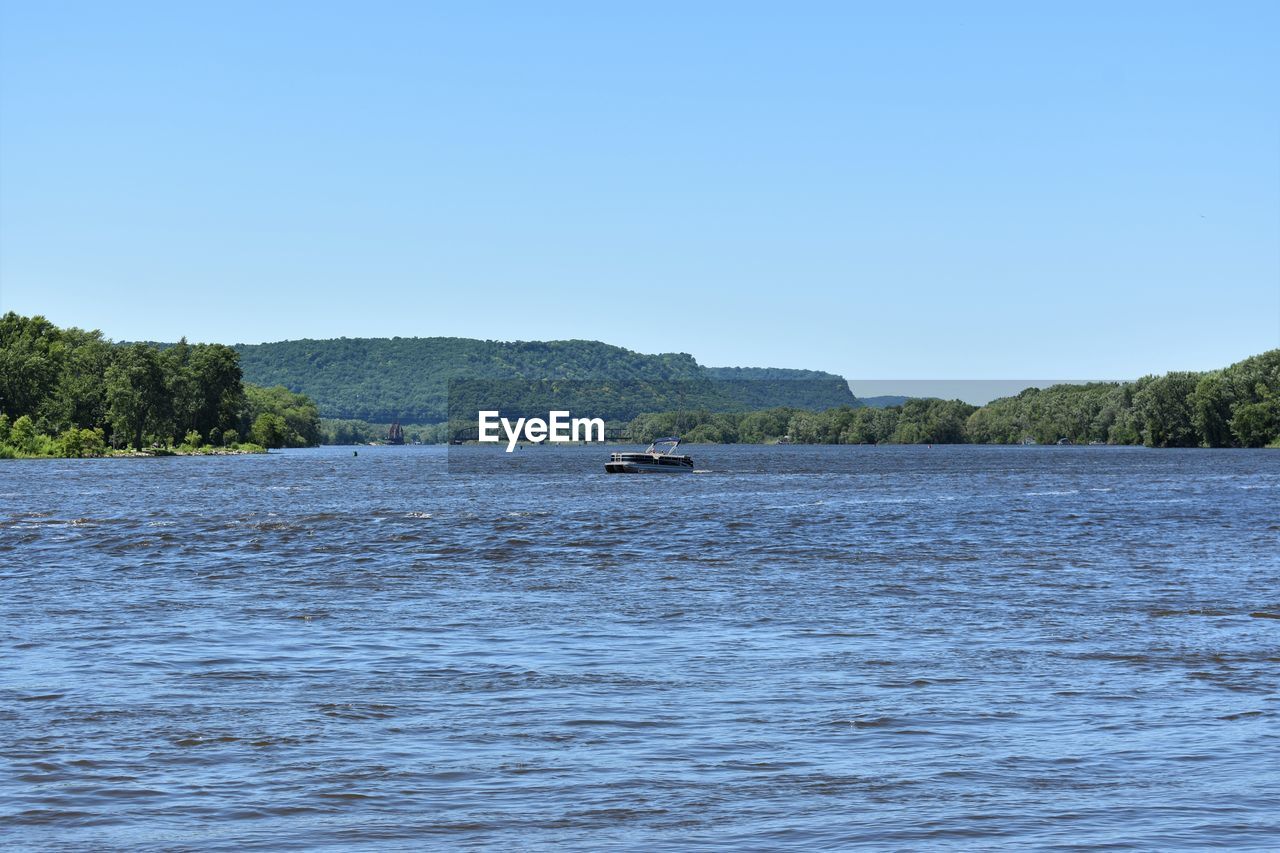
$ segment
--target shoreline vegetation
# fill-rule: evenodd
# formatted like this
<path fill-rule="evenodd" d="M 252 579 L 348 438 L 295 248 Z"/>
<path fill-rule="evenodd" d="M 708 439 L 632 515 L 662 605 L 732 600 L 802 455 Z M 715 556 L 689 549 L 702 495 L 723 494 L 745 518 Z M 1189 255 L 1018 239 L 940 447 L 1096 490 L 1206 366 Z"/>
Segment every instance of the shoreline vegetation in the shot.
<path fill-rule="evenodd" d="M 261 453 L 273 448 L 386 443 L 390 425 L 349 418 L 323 418 L 311 397 L 282 386 L 264 387 L 244 382 L 236 348 L 218 344 L 122 344 L 105 340 L 100 332 L 59 328 L 40 316 L 26 318 L 11 312 L 0 318 L 0 458 L 183 456 Z M 1171 372 L 1127 382 L 1030 388 L 979 407 L 957 400 L 909 399 L 899 405 L 871 408 L 860 401 L 823 409 L 787 406 L 728 412 L 695 407 L 609 419 L 609 429 L 624 442 L 647 444 L 656 435 L 679 434 L 689 444 L 1101 444 L 1158 447 L 1280 447 L 1280 349 L 1274 349 L 1211 372 Z M 476 423 L 458 421 L 402 424 L 404 440 L 411 444 L 439 444 L 466 438 Z M 767 379 L 784 384 L 780 373 Z"/>
<path fill-rule="evenodd" d="M 687 444 L 1052 444 L 1227 448 L 1280 448 L 1280 348 L 1245 359 L 1220 370 L 1145 376 L 1133 382 L 1105 382 L 1033 388 L 978 406 L 959 401 L 917 397 L 892 406 L 839 406 L 818 411 L 784 406 L 745 412 L 720 412 L 694 408 L 642 414 L 628 421 L 610 421 L 607 428 L 628 444 L 645 444 L 658 435 L 680 435 Z M 390 426 L 353 420 L 321 422 L 328 443 L 381 443 Z M 442 443 L 449 439 L 474 440 L 475 422 L 458 420 L 450 424 L 401 425 L 408 443 Z"/>
<path fill-rule="evenodd" d="M 183 446 L 177 448 L 155 447 L 142 450 L 110 450 L 103 455 L 108 458 L 154 458 L 174 456 L 222 456 L 268 453 L 267 448 L 244 441 L 233 448 L 205 446 L 195 448 Z"/>
<path fill-rule="evenodd" d="M 1247 358 L 1220 370 L 1201 372 L 1173 372 L 1122 383 L 1065 384 L 1023 391 L 978 407 L 958 400 L 910 399 L 901 405 L 882 408 L 842 407 L 816 412 L 781 408 L 747 413 L 671 412 L 641 416 L 629 422 L 628 433 L 639 441 L 644 436 L 678 434 L 688 443 L 909 444 L 1046 444 L 1139 445 L 1157 448 L 1280 448 L 1280 348 Z"/>
<path fill-rule="evenodd" d="M 265 452 L 269 448 L 310 446 L 320 442 L 318 411 L 311 399 L 283 388 L 263 388 L 243 382 L 238 355 L 233 348 L 217 344 L 190 345 L 184 340 L 167 348 L 144 343 L 118 344 L 105 340 L 100 332 L 57 327 L 42 316 L 26 318 L 10 312 L 0 318 L 0 459 L 56 457 L 69 458 L 117 456 L 204 455 Z"/>

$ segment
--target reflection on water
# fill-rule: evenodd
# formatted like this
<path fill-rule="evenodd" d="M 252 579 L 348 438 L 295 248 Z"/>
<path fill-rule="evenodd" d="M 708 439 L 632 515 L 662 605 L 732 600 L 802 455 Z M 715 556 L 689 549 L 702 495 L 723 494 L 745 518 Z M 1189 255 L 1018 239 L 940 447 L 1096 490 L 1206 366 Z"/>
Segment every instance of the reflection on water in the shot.
<path fill-rule="evenodd" d="M 542 449 L 497 456 L 466 448 L 341 448 L 205 459 L 0 462 L 0 844 L 198 847 L 496 845 L 563 847 L 973 847 L 1128 844 L 1142 848 L 1272 845 L 1280 823 L 1280 697 L 1280 453 L 1099 448 L 689 448 L 705 475 L 606 477 L 601 448 Z"/>

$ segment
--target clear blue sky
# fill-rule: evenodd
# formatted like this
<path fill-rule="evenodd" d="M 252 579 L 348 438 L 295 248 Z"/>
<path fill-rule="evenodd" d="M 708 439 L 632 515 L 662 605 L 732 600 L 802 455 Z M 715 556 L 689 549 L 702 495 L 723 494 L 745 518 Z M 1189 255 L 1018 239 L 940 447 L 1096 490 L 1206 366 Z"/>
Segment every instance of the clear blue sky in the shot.
<path fill-rule="evenodd" d="M 1153 371 L 1214 368 L 1280 343 L 1280 2 L 640 4 L 564 3 L 4 3 L 0 33 L 0 308 L 103 331 L 112 338 L 253 342 L 303 337 L 448 335 L 502 339 L 597 338 L 646 352 L 689 351 L 705 364 L 816 367 L 860 378 L 1125 377 Z"/>

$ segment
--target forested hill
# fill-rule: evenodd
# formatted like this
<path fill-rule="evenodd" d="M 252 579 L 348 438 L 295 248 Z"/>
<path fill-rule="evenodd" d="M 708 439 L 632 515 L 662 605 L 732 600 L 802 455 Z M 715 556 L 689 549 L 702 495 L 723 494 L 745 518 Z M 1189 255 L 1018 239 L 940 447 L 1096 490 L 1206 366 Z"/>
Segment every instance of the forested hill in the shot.
<path fill-rule="evenodd" d="M 451 379 L 609 380 L 618 411 L 598 415 L 630 418 L 643 411 L 665 408 L 654 396 L 654 383 L 732 381 L 742 409 L 780 406 L 815 409 L 857 404 L 843 379 L 833 373 L 772 368 L 706 368 L 686 353 L 643 354 L 596 341 L 505 342 L 458 338 L 397 338 L 304 339 L 237 347 L 245 380 L 262 385 L 282 385 L 312 397 L 325 417 L 381 422 L 399 420 L 421 424 L 446 420 L 448 384 Z M 723 393 L 709 389 L 705 400 L 682 398 L 679 405 L 723 409 Z M 637 393 L 634 408 L 628 402 L 628 381 L 645 386 L 645 394 Z"/>

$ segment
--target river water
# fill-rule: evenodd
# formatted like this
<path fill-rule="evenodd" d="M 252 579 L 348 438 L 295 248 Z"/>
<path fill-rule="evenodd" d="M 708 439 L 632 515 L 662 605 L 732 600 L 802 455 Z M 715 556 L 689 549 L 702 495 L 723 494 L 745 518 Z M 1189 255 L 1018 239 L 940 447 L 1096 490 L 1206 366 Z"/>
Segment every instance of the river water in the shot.
<path fill-rule="evenodd" d="M 1272 451 L 939 447 L 693 447 L 700 475 L 605 476 L 601 448 L 539 448 L 506 455 L 493 448 L 326 448 L 247 457 L 0 462 L 0 847 L 231 850 L 260 848 L 872 849 L 1280 846 L 1280 454 Z"/>

